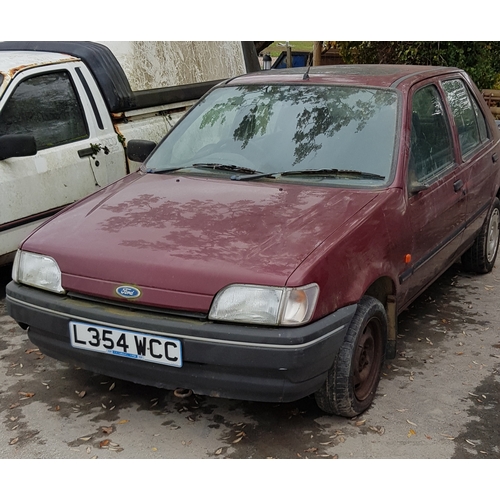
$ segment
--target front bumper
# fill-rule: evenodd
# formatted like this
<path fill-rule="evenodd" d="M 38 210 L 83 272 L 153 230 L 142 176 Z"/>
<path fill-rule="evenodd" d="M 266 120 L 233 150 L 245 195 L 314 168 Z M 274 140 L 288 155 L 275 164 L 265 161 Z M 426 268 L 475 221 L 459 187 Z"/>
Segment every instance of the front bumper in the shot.
<path fill-rule="evenodd" d="M 280 402 L 294 401 L 313 393 L 322 385 L 344 338 L 357 306 L 347 306 L 326 317 L 305 326 L 292 328 L 278 328 L 216 323 L 133 310 L 53 294 L 11 282 L 7 287 L 7 311 L 22 327 L 27 328 L 30 340 L 49 356 L 73 363 L 91 371 L 137 383 L 169 389 L 183 388 L 190 389 L 197 394 L 255 401 Z M 85 350 L 75 349 L 70 344 L 69 321 L 77 321 L 177 339 L 182 343 L 183 368 L 173 367 Z"/>

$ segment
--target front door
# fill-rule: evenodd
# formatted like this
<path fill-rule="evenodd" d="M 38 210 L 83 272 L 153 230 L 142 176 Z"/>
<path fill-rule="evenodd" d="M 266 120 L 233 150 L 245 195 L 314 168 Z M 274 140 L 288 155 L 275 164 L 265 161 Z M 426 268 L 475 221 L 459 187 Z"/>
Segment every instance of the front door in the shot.
<path fill-rule="evenodd" d="M 407 211 L 412 227 L 412 250 L 409 266 L 400 278 L 406 303 L 410 301 L 435 279 L 453 262 L 462 240 L 466 211 L 466 198 L 464 172 L 456 163 L 450 125 L 439 90 L 435 85 L 427 85 L 414 92 L 411 105 L 411 114 L 412 118 L 410 155 L 408 167 L 408 190 Z"/>

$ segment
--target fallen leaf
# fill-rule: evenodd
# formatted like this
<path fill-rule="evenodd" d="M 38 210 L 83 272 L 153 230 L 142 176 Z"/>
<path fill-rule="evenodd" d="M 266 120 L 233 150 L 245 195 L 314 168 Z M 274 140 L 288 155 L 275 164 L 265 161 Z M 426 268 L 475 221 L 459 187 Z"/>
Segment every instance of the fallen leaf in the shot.
<path fill-rule="evenodd" d="M 11 441 L 9 443 L 9 445 L 12 445 L 16 444 L 19 440 L 19 438 L 18 437 L 11 439 Z"/>
<path fill-rule="evenodd" d="M 477 445 L 471 441 L 466 439 L 465 441 L 469 444 L 475 447 Z"/>
<path fill-rule="evenodd" d="M 232 440 L 232 444 L 235 444 L 239 442 L 243 439 L 244 436 L 241 436 L 237 438 L 233 441 Z"/>
<path fill-rule="evenodd" d="M 362 420 L 358 420 L 353 424 L 358 427 L 362 426 L 366 423 L 366 419 Z"/>
<path fill-rule="evenodd" d="M 314 447 L 310 447 L 312 448 L 309 448 L 303 451 L 306 453 L 315 452 L 319 451 L 318 450 L 318 448 Z"/>
<path fill-rule="evenodd" d="M 113 427 L 102 427 L 102 430 L 104 434 L 109 434 L 113 432 Z"/>
<path fill-rule="evenodd" d="M 18 393 L 26 398 L 30 398 L 34 396 L 36 394 L 32 392 L 20 392 Z"/>
<path fill-rule="evenodd" d="M 155 447 L 153 447 L 152 450 L 153 451 L 155 452 L 159 450 Z"/>
<path fill-rule="evenodd" d="M 459 352 L 456 352 L 455 354 L 460 356 L 461 355 L 465 354 L 464 353 L 463 351 Z"/>
<path fill-rule="evenodd" d="M 408 420 L 406 420 L 408 424 L 415 426 L 416 426 L 418 425 Z"/>
<path fill-rule="evenodd" d="M 321 443 L 319 444 L 323 446 L 327 446 L 331 444 L 332 444 L 333 441 L 330 441 Z"/>
<path fill-rule="evenodd" d="M 121 421 L 117 422 L 118 425 L 122 425 L 127 423 L 130 421 L 126 419 L 122 419 L 124 420 L 119 420 Z"/>
<path fill-rule="evenodd" d="M 413 429 L 410 429 L 407 435 L 408 439 L 409 438 L 413 436 L 417 434 L 416 433 Z"/>
<path fill-rule="evenodd" d="M 89 441 L 91 438 L 91 436 L 86 436 L 84 437 L 79 437 L 78 440 L 87 441 Z"/>
<path fill-rule="evenodd" d="M 215 451 L 215 455 L 220 455 L 222 453 L 223 449 L 222 447 L 220 448 L 219 448 Z"/>
<path fill-rule="evenodd" d="M 115 383 L 114 381 L 110 386 L 109 388 L 109 392 L 110 391 L 114 389 L 116 384 Z"/>
<path fill-rule="evenodd" d="M 454 440 L 455 438 L 449 435 L 445 434 L 439 434 L 444 437 L 445 437 L 445 438 L 450 440 Z"/>
<path fill-rule="evenodd" d="M 19 406 L 21 404 L 19 403 L 13 403 L 15 404 L 11 404 L 9 407 L 9 409 L 13 409 Z"/>
<path fill-rule="evenodd" d="M 79 393 L 77 392 L 79 398 L 81 398 L 85 397 L 86 393 L 86 391 L 82 390 L 84 391 L 79 392 Z"/>
<path fill-rule="evenodd" d="M 109 439 L 105 439 L 107 440 L 104 440 L 99 443 L 99 447 L 101 448 L 109 446 L 109 445 L 111 441 Z"/>

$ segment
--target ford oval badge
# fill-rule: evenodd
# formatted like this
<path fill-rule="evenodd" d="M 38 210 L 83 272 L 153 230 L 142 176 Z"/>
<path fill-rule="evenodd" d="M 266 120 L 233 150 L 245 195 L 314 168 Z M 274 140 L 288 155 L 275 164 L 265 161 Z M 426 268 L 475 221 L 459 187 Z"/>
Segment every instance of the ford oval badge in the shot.
<path fill-rule="evenodd" d="M 126 285 L 118 287 L 117 287 L 115 291 L 120 297 L 130 299 L 135 299 L 139 297 L 140 297 L 141 293 L 140 289 L 137 288 L 132 286 Z"/>

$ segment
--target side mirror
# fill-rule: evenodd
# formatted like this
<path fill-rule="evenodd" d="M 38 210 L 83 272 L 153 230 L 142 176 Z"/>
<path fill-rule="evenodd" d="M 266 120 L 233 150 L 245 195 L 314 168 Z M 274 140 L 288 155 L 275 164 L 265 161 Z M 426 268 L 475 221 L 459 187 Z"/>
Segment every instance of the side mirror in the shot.
<path fill-rule="evenodd" d="M 428 189 L 429 187 L 428 185 L 421 183 L 417 181 L 411 181 L 409 185 L 409 191 L 411 195 L 414 195 L 420 193 L 420 192 Z"/>
<path fill-rule="evenodd" d="M 156 146 L 155 142 L 147 140 L 130 140 L 127 144 L 127 156 L 129 160 L 142 163 L 144 162 Z"/>
<path fill-rule="evenodd" d="M 16 157 L 33 156 L 37 154 L 37 148 L 34 136 L 26 134 L 9 134 L 0 136 L 0 160 L 4 160 L 9 158 Z"/>

